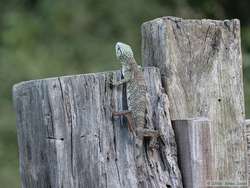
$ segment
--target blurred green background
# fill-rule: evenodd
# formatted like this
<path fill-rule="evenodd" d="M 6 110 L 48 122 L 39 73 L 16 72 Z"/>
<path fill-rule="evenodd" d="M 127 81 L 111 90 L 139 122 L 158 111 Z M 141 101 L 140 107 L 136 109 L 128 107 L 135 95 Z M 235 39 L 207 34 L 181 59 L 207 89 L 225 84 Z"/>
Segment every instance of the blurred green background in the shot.
<path fill-rule="evenodd" d="M 230 0 L 133 0 L 116 1 L 108 0 L 73 0 L 69 1 L 63 0 L 45 0 L 41 1 L 35 0 L 12 0 L 4 1 L 0 1 L 0 187 L 7 188 L 11 188 L 20 187 L 20 181 L 18 167 L 18 153 L 15 122 L 15 116 L 12 106 L 12 97 L 11 92 L 13 84 L 26 80 L 72 74 L 76 74 L 90 72 L 96 72 L 120 68 L 116 60 L 114 50 L 114 45 L 116 41 L 123 41 L 132 45 L 139 63 L 140 59 L 140 42 L 141 44 L 140 25 L 144 22 L 159 17 L 167 15 L 171 15 L 186 18 L 199 18 L 222 19 L 240 18 L 242 27 L 242 45 L 244 69 L 244 83 L 246 107 L 246 114 L 250 118 L 250 17 L 249 13 L 250 5 L 250 0 L 240 0 L 236 1 Z"/>

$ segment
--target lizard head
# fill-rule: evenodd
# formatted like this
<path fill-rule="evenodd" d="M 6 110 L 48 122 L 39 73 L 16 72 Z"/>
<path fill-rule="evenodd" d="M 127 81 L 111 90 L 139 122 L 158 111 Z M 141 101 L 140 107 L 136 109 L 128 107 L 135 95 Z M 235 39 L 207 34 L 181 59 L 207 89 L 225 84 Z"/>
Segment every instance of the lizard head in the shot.
<path fill-rule="evenodd" d="M 116 55 L 119 61 L 123 62 L 127 62 L 127 60 L 133 58 L 133 52 L 130 46 L 126 44 L 119 42 L 117 42 L 115 46 L 116 51 Z"/>

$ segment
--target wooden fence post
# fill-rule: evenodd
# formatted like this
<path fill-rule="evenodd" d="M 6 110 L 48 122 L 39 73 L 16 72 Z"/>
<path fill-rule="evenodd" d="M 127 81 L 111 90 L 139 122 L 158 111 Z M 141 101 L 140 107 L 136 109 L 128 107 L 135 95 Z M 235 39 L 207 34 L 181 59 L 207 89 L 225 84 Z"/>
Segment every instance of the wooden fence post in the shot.
<path fill-rule="evenodd" d="M 247 165 L 248 185 L 250 185 L 250 119 L 246 119 L 245 123 L 246 127 L 246 132 L 245 136 L 246 134 L 247 146 Z"/>
<path fill-rule="evenodd" d="M 180 169 L 182 173 L 183 185 L 188 188 L 200 188 L 208 186 L 211 172 L 211 170 L 213 167 L 211 161 L 213 156 L 212 149 L 211 141 L 213 138 L 211 134 L 211 124 L 207 118 L 190 118 L 192 119 L 180 120 L 173 120 L 173 126 L 176 140 L 177 144 L 178 158 L 180 166 Z"/>
<path fill-rule="evenodd" d="M 70 188 L 85 187 L 98 188 L 102 187 L 115 188 L 125 188 L 138 187 L 134 156 L 134 141 L 132 135 L 129 133 L 124 118 L 114 118 L 112 121 L 111 114 L 112 110 L 120 110 L 126 107 L 125 93 L 123 87 L 115 88 L 110 87 L 110 80 L 113 76 L 120 80 L 121 76 L 120 72 L 107 72 L 101 73 L 69 76 L 24 82 L 14 86 L 13 91 L 13 96 L 17 117 L 17 129 L 19 150 L 20 168 L 22 187 L 43 188 L 54 188 L 63 187 Z M 149 120 L 155 124 L 148 124 L 149 127 L 161 130 L 162 135 L 159 149 L 153 152 L 145 149 L 145 157 L 144 164 L 147 170 L 147 174 L 145 174 L 145 180 L 146 187 L 154 188 L 171 186 L 177 188 L 182 187 L 180 172 L 177 165 L 176 146 L 168 110 L 169 106 L 167 96 L 162 88 L 160 78 L 160 74 L 158 68 L 146 68 L 144 72 L 149 92 L 149 106 L 148 110 Z"/>
<path fill-rule="evenodd" d="M 176 120 L 199 117 L 207 117 L 211 123 L 211 132 L 212 138 L 211 142 L 213 155 L 211 161 L 212 168 L 209 175 L 211 184 L 219 186 L 237 186 L 246 187 L 247 178 L 246 161 L 246 141 L 244 133 L 245 116 L 242 74 L 242 64 L 240 40 L 240 24 L 238 19 L 221 21 L 215 20 L 188 20 L 172 17 L 163 17 L 147 22 L 142 25 L 142 58 L 145 66 L 155 66 L 160 68 L 163 86 L 168 94 L 170 102 L 170 110 L 171 118 Z"/>

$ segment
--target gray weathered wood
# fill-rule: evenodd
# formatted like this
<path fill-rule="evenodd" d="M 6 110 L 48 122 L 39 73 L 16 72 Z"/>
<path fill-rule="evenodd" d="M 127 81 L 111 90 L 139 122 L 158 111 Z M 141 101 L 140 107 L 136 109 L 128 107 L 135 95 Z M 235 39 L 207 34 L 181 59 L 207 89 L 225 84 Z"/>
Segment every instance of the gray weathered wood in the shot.
<path fill-rule="evenodd" d="M 169 97 L 170 103 L 170 113 L 172 119 L 182 119 L 198 117 L 206 117 L 211 121 L 212 149 L 213 156 L 211 160 L 212 166 L 210 181 L 216 184 L 228 182 L 233 183 L 246 182 L 247 177 L 246 168 L 246 148 L 244 132 L 245 111 L 244 106 L 242 71 L 242 65 L 240 41 L 240 24 L 238 19 L 221 21 L 211 20 L 188 20 L 172 17 L 163 17 L 147 22 L 142 25 L 142 58 L 145 66 L 155 66 L 160 68 L 163 85 Z"/>
<path fill-rule="evenodd" d="M 246 132 L 247 148 L 247 165 L 248 185 L 250 185 L 250 119 L 246 119 L 245 122 L 246 128 Z"/>
<path fill-rule="evenodd" d="M 210 180 L 211 171 L 213 167 L 212 158 L 214 154 L 212 151 L 212 140 L 213 138 L 210 132 L 211 128 L 211 125 L 207 118 L 191 118 L 193 119 L 179 120 L 173 120 L 173 126 L 176 140 L 177 144 L 178 157 L 179 162 L 183 180 L 183 186 L 186 188 L 202 188 L 208 186 L 207 180 Z"/>
<path fill-rule="evenodd" d="M 98 188 L 102 187 L 115 188 L 126 188 L 137 187 L 137 179 L 135 170 L 134 149 L 134 141 L 132 136 L 129 132 L 124 118 L 111 118 L 111 114 L 112 110 L 120 110 L 126 108 L 126 104 L 124 87 L 111 88 L 109 83 L 112 76 L 116 76 L 118 80 L 122 75 L 118 72 L 112 72 L 69 76 L 24 82 L 14 86 L 13 91 L 13 95 L 17 118 L 17 129 L 22 187 L 42 188 L 51 187 L 64 187 L 68 188 L 85 187 Z M 169 105 L 167 96 L 162 88 L 158 69 L 154 68 L 145 68 L 145 76 L 149 92 L 149 120 L 154 124 L 148 124 L 149 127 L 161 130 L 161 140 L 159 140 L 160 148 L 153 152 L 145 152 L 145 158 L 144 163 L 147 169 L 146 179 L 147 181 L 147 187 L 154 188 L 170 186 L 173 187 L 182 187 L 180 172 L 177 165 L 176 146 L 168 110 Z M 165 146 L 161 143 L 163 139 Z M 147 145 L 145 142 L 145 149 Z"/>

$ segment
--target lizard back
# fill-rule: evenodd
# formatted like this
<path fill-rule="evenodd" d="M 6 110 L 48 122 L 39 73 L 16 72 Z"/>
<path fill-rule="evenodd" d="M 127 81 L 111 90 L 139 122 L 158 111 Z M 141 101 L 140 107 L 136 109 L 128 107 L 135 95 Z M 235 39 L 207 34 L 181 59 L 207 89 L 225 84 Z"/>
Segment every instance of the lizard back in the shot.
<path fill-rule="evenodd" d="M 135 60 L 130 60 L 134 62 L 129 63 L 130 66 L 124 66 L 122 67 L 123 71 L 123 74 L 129 74 L 132 78 L 128 83 L 127 81 L 126 89 L 128 108 L 130 110 L 131 110 L 134 122 L 137 127 L 144 128 L 145 121 L 146 105 L 146 92 L 147 92 L 145 80 L 144 75 L 142 71 L 138 66 Z"/>

